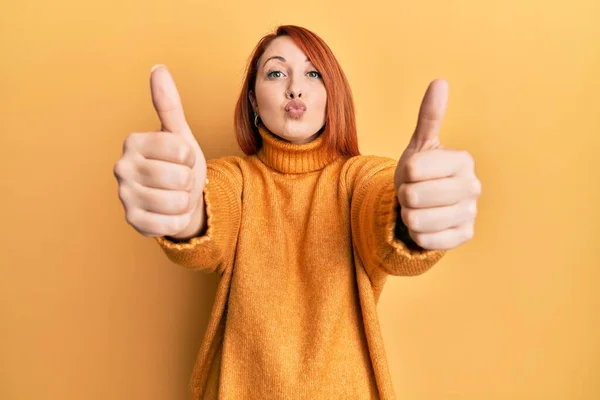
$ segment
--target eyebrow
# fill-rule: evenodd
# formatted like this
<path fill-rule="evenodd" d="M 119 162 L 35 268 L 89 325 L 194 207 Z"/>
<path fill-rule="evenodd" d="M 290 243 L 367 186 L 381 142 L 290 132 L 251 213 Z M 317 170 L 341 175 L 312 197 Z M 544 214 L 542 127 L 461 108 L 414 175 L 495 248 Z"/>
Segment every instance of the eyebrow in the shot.
<path fill-rule="evenodd" d="M 286 62 L 285 58 L 281 56 L 273 56 L 269 58 L 263 63 L 263 68 L 269 60 L 273 59 L 277 59 L 283 62 Z M 307 57 L 305 61 L 306 62 L 310 62 L 310 61 Z"/>

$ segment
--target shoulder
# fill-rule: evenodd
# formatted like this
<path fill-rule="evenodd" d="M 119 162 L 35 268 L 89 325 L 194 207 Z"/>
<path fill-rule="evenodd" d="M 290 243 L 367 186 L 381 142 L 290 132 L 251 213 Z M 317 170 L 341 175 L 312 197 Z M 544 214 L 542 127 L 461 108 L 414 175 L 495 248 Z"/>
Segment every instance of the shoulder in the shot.
<path fill-rule="evenodd" d="M 223 157 L 207 160 L 207 168 L 212 169 L 219 171 L 224 170 L 230 170 L 241 169 L 241 166 L 244 161 L 244 158 L 237 156 L 223 156 Z"/>
<path fill-rule="evenodd" d="M 348 158 L 345 162 L 342 170 L 343 174 L 350 182 L 354 181 L 357 177 L 363 176 L 369 176 L 386 169 L 395 167 L 399 161 L 388 157 L 372 155 L 359 155 Z"/>
<path fill-rule="evenodd" d="M 243 171 L 244 158 L 237 156 L 225 156 L 219 158 L 211 159 L 206 161 L 207 165 L 207 177 L 210 182 L 211 179 L 224 181 L 235 186 L 242 186 L 243 176 L 242 169 Z"/>

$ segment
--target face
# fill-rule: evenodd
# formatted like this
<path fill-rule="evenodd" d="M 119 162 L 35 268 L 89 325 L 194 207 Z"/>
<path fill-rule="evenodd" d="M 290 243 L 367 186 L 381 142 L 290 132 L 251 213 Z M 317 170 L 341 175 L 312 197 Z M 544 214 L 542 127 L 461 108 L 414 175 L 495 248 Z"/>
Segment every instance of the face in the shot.
<path fill-rule="evenodd" d="M 259 65 L 254 91 L 250 91 L 249 96 L 254 111 L 268 130 L 282 139 L 297 144 L 309 143 L 318 136 L 320 129 L 324 126 L 327 94 L 320 74 L 290 37 L 286 36 L 280 36 L 272 41 L 258 61 Z"/>

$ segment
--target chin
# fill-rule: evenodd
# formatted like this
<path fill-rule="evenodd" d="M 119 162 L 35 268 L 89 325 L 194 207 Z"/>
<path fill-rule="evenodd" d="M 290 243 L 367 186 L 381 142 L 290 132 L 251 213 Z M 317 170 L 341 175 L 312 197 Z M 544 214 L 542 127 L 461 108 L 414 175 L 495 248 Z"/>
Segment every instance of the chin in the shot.
<path fill-rule="evenodd" d="M 278 136 L 290 142 L 297 143 L 295 144 L 307 143 L 307 140 L 314 134 L 312 134 L 305 132 L 284 132 L 283 134 L 279 135 Z"/>
<path fill-rule="evenodd" d="M 284 124 L 279 135 L 278 136 L 282 137 L 287 140 L 292 141 L 303 141 L 308 139 L 316 133 L 319 130 L 303 124 L 301 120 L 287 120 Z"/>
<path fill-rule="evenodd" d="M 296 119 L 288 117 L 286 117 L 274 123 L 271 128 L 270 124 L 266 126 L 273 134 L 284 140 L 291 142 L 305 142 L 317 133 L 322 128 L 306 122 L 305 116 Z"/>

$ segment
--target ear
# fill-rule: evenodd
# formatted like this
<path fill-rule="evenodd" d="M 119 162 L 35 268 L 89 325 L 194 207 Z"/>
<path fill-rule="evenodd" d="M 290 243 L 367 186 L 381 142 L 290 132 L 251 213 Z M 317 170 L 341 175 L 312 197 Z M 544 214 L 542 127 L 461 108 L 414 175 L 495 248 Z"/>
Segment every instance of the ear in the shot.
<path fill-rule="evenodd" d="M 253 108 L 254 112 L 257 113 L 258 111 L 258 107 L 256 99 L 255 94 L 252 90 L 250 90 L 248 96 Z"/>

